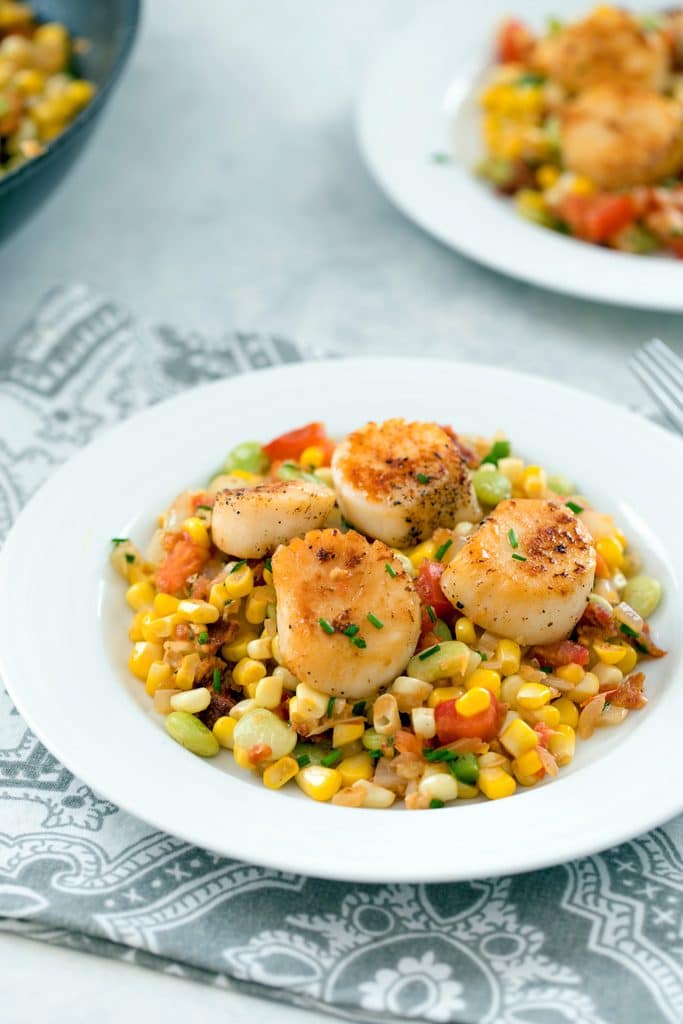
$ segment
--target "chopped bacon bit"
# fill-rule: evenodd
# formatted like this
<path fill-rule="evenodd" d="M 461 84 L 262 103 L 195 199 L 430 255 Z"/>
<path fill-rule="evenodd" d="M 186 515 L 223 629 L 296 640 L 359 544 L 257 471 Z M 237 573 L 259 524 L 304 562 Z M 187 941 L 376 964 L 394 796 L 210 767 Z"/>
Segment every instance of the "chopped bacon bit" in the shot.
<path fill-rule="evenodd" d="M 643 687 L 645 676 L 643 672 L 636 672 L 625 679 L 608 697 L 612 705 L 619 707 L 631 709 L 639 709 L 645 706 L 647 699 L 643 692 Z"/>
<path fill-rule="evenodd" d="M 539 736 L 538 744 L 540 748 L 547 748 L 552 731 L 548 725 L 544 722 L 539 722 L 534 725 L 534 729 Z"/>
<path fill-rule="evenodd" d="M 212 581 L 209 577 L 200 574 L 194 581 L 191 586 L 191 598 L 199 600 L 206 600 L 210 592 Z"/>
<path fill-rule="evenodd" d="M 265 760 L 269 760 L 272 756 L 272 749 L 268 744 L 262 743 L 258 743 L 248 748 L 247 755 L 249 761 L 253 764 L 257 764 Z"/>
<path fill-rule="evenodd" d="M 173 638 L 180 641 L 189 639 L 191 635 L 191 631 L 189 625 L 186 623 L 177 623 L 173 629 Z"/>
<path fill-rule="evenodd" d="M 489 749 L 489 744 L 476 737 L 469 737 L 456 740 L 452 743 L 447 745 L 445 749 L 448 749 L 459 755 L 467 753 L 480 754 L 486 753 Z"/>
<path fill-rule="evenodd" d="M 460 438 L 450 425 L 441 425 L 441 429 L 449 436 L 459 450 L 460 454 L 470 468 L 474 468 L 478 466 L 480 461 L 478 456 L 474 449 Z"/>
<path fill-rule="evenodd" d="M 423 747 L 423 743 L 421 739 L 413 733 L 407 730 L 401 729 L 396 733 L 394 745 L 395 749 L 402 753 L 409 753 L 422 755 Z"/>
<path fill-rule="evenodd" d="M 558 667 L 574 663 L 585 666 L 589 659 L 589 649 L 572 641 L 564 640 L 559 642 L 550 644 L 533 646 L 529 652 L 531 657 L 535 657 L 542 666 L 551 667 Z"/>
<path fill-rule="evenodd" d="M 156 575 L 156 583 L 158 590 L 171 594 L 177 593 L 183 586 L 189 577 L 194 575 L 202 569 L 208 560 L 209 554 L 205 548 L 192 542 L 185 534 L 177 537 L 163 562 L 159 565 Z"/>
<path fill-rule="evenodd" d="M 646 621 L 643 625 L 642 631 L 637 638 L 625 637 L 626 641 L 629 642 L 638 650 L 639 646 L 645 648 L 644 652 L 650 657 L 659 658 L 665 656 L 667 652 L 663 649 L 657 646 L 651 638 L 650 627 Z"/>
<path fill-rule="evenodd" d="M 586 607 L 579 622 L 580 626 L 596 627 L 603 629 L 615 630 L 615 625 L 614 618 L 611 612 L 601 604 L 596 602 L 589 602 Z"/>

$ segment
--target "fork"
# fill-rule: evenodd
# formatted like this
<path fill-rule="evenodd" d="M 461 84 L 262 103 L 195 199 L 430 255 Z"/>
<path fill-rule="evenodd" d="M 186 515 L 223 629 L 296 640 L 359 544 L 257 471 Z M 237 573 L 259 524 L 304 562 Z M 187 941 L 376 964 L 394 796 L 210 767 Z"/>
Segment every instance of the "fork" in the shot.
<path fill-rule="evenodd" d="M 677 431 L 683 434 L 683 360 L 670 348 L 659 339 L 655 338 L 641 346 L 631 357 L 629 361 L 630 368 Z"/>

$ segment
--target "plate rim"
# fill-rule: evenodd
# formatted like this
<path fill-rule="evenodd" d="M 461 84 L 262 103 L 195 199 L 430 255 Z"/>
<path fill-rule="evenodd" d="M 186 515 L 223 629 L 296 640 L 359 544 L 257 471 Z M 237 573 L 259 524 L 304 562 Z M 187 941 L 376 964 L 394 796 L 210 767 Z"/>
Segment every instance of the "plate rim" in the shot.
<path fill-rule="evenodd" d="M 392 868 L 387 875 L 387 865 L 342 871 L 336 866 L 327 867 L 313 859 L 265 849 L 258 857 L 200 839 L 179 823 L 170 828 L 167 820 L 133 805 L 107 782 L 103 785 L 99 780 L 93 788 L 117 806 L 161 830 L 229 857 L 238 857 L 278 870 L 326 878 L 372 883 L 385 881 L 402 882 L 435 882 L 484 877 L 491 874 L 490 864 L 478 870 L 470 865 L 466 873 L 454 872 L 452 864 L 438 869 L 430 867 L 425 877 L 424 867 Z M 296 379 L 303 366 L 324 368 L 328 361 L 305 364 L 293 364 L 255 371 L 194 388 L 147 408 L 100 435 L 63 464 L 29 500 L 10 531 L 0 552 L 0 610 L 11 608 L 9 580 L 14 547 L 31 515 L 49 500 L 51 490 L 58 489 L 62 479 L 79 471 L 96 450 L 116 442 L 123 433 L 134 432 L 151 417 L 160 417 L 160 422 L 185 403 L 195 403 L 198 393 L 214 395 L 235 381 L 256 377 L 262 384 L 266 378 L 277 381 L 283 376 Z M 588 839 L 575 843 L 568 854 L 529 853 L 523 861 L 505 865 L 505 875 L 534 870 L 590 854 L 625 841 L 639 832 L 656 826 L 683 810 L 682 793 L 673 807 L 669 804 L 640 818 L 635 829 L 625 821 L 621 829 L 612 829 L 609 839 Z M 335 366 L 344 365 L 348 373 L 373 367 L 382 372 L 391 364 L 402 373 L 412 366 L 424 373 L 425 367 L 486 377 L 492 375 L 526 385 L 550 384 L 545 378 L 515 370 L 443 359 L 418 359 L 414 357 L 397 357 L 390 359 L 360 358 L 333 361 Z M 13 679 L 12 667 L 6 664 L 5 643 L 0 646 L 0 667 L 7 690 L 23 718 L 39 738 L 75 776 L 91 786 L 92 773 L 87 766 L 83 772 L 77 754 L 53 741 L 43 723 L 34 715 L 29 691 L 25 702 L 21 684 Z M 552 382 L 552 388 L 564 396 L 582 399 L 613 414 L 615 410 L 657 440 L 679 452 L 683 450 L 683 442 L 659 426 L 602 397 L 564 384 Z M 318 816 L 318 825 L 348 810 L 309 802 Z M 131 717 L 142 720 L 144 716 L 134 707 Z M 487 810 L 493 805 L 486 803 L 476 805 Z M 526 800 L 540 792 L 527 791 Z M 496 804 L 516 804 L 516 800 Z M 201 759 L 189 758 L 190 763 Z"/>

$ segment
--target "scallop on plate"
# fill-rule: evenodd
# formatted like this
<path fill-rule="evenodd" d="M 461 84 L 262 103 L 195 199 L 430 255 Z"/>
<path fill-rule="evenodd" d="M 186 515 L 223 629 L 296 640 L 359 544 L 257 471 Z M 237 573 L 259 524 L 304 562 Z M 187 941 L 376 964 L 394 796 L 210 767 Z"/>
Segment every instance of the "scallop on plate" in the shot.
<path fill-rule="evenodd" d="M 585 0 L 565 0 L 558 11 L 546 0 L 486 0 L 464 11 L 455 0 L 439 0 L 389 37 L 372 63 L 359 102 L 357 123 L 361 149 L 374 178 L 400 210 L 440 241 L 476 261 L 512 277 L 579 297 L 627 306 L 679 312 L 683 306 L 683 15 L 593 6 Z"/>
<path fill-rule="evenodd" d="M 618 407 L 547 380 L 492 368 L 436 360 L 355 360 L 286 366 L 212 384 L 152 407 L 101 437 L 56 472 L 25 507 L 0 554 L 0 670 L 19 712 L 58 759 L 101 795 L 158 828 L 218 853 L 292 872 L 372 882 L 457 880 L 539 868 L 609 847 L 655 826 L 683 809 L 680 787 L 656 784 L 683 772 L 679 725 L 683 717 L 680 517 L 670 477 L 683 452 L 680 439 Z M 51 601 L 36 642 L 36 579 Z M 334 375 L 336 402 L 323 401 Z M 196 419 L 197 403 L 215 414 Z"/>

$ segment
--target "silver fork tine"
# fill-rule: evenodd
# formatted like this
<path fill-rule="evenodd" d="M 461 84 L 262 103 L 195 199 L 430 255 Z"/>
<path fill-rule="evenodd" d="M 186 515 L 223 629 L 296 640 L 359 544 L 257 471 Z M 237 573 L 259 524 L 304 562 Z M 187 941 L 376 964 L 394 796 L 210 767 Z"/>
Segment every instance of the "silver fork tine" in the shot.
<path fill-rule="evenodd" d="M 653 339 L 642 347 L 642 351 L 648 354 L 659 366 L 665 373 L 669 373 L 683 390 L 683 362 L 677 354 L 659 339 Z"/>
<path fill-rule="evenodd" d="M 676 390 L 672 392 L 666 378 L 662 379 L 662 372 L 653 362 L 651 358 L 641 348 L 631 357 L 630 364 L 631 368 L 648 392 L 678 430 L 683 434 L 683 402 L 681 395 L 677 395 Z"/>

